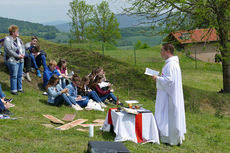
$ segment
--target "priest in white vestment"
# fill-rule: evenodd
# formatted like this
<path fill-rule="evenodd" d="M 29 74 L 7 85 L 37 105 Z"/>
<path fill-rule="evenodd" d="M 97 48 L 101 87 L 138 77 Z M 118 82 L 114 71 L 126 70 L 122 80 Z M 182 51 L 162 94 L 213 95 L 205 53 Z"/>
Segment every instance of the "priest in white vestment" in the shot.
<path fill-rule="evenodd" d="M 157 76 L 155 75 L 151 77 L 156 80 L 157 94 L 156 98 L 155 113 L 156 122 L 158 127 L 160 136 L 161 142 L 171 145 L 181 145 L 183 140 L 185 139 L 186 127 L 185 117 L 184 102 L 181 71 L 179 64 L 179 60 L 178 57 L 173 55 L 174 49 L 173 45 L 169 44 L 163 44 L 161 50 L 161 55 L 165 60 L 165 64 L 162 70 L 161 76 Z"/>

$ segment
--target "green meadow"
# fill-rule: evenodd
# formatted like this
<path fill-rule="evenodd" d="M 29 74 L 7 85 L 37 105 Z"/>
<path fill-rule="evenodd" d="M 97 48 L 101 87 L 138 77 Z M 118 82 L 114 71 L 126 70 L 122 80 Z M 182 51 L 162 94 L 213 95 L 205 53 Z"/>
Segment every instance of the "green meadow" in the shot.
<path fill-rule="evenodd" d="M 93 138 L 88 137 L 88 133 L 77 131 L 75 127 L 66 131 L 60 131 L 55 129 L 47 128 L 41 125 L 50 123 L 48 119 L 44 118 L 42 114 L 49 114 L 61 119 L 67 114 L 76 114 L 76 119 L 82 118 L 88 119 L 87 123 L 91 123 L 96 119 L 105 119 L 108 109 L 115 106 L 111 105 L 103 112 L 95 111 L 81 111 L 77 112 L 66 106 L 57 107 L 51 106 L 46 103 L 47 97 L 42 95 L 43 91 L 41 78 L 37 78 L 35 74 L 31 72 L 32 82 L 23 81 L 23 86 L 25 93 L 17 96 L 12 96 L 9 91 L 10 89 L 9 75 L 1 57 L 0 64 L 0 82 L 5 93 L 9 97 L 15 98 L 13 102 L 16 106 L 10 109 L 15 115 L 11 116 L 17 118 L 17 120 L 0 120 L 0 152 L 38 152 L 45 153 L 78 152 L 82 153 L 86 152 L 88 141 L 92 140 L 103 141 L 113 141 L 115 137 L 114 133 L 109 133 L 100 131 L 99 127 L 95 127 L 94 136 Z M 171 147 L 163 144 L 158 145 L 149 143 L 147 144 L 136 144 L 132 142 L 124 142 L 123 144 L 133 153 L 174 152 L 229 152 L 230 148 L 230 94 L 222 94 L 218 93 L 222 87 L 222 74 L 221 65 L 213 63 L 197 62 L 197 70 L 195 67 L 195 61 L 187 57 L 181 52 L 176 52 L 180 59 L 180 63 L 182 71 L 185 102 L 187 132 L 185 139 L 181 147 L 175 146 Z M 134 50 L 121 50 L 117 49 L 105 50 L 103 57 L 100 44 L 96 43 L 65 45 L 56 44 L 45 40 L 40 40 L 40 45 L 48 54 L 48 59 L 54 59 L 58 61 L 59 58 L 65 58 L 68 62 L 68 69 L 78 73 L 81 77 L 90 73 L 93 68 L 99 66 L 104 68 L 108 80 L 113 83 L 115 91 L 115 95 L 119 95 L 120 100 L 136 99 L 146 108 L 154 112 L 155 99 L 156 93 L 155 82 L 148 76 L 144 75 L 145 68 L 148 67 L 160 71 L 164 63 L 159 54 L 160 46 L 153 47 L 148 49 L 136 50 L 136 66 L 134 62 Z M 31 37 L 22 37 L 24 42 L 28 42 Z M 0 33 L 0 37 L 5 36 Z M 56 127 L 60 126 L 53 124 Z"/>

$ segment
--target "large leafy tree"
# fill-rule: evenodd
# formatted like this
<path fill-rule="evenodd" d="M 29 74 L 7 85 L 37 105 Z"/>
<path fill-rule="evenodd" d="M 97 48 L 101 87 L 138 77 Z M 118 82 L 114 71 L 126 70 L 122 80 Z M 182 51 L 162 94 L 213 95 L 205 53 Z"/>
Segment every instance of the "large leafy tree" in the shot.
<path fill-rule="evenodd" d="M 119 24 L 116 19 L 115 14 L 110 11 L 108 2 L 104 1 L 102 1 L 94 10 L 94 15 L 91 20 L 90 25 L 90 31 L 88 36 L 92 39 L 98 41 L 106 42 L 111 43 L 116 43 L 116 40 L 120 38 L 121 37 L 119 29 Z"/>
<path fill-rule="evenodd" d="M 165 27 L 164 32 L 170 32 L 181 29 L 185 29 L 189 30 L 190 29 L 203 27 L 212 29 L 216 29 L 217 33 L 219 37 L 219 42 L 220 50 L 222 58 L 223 80 L 223 91 L 226 93 L 230 93 L 230 47 L 229 43 L 230 17 L 230 0 L 140 0 L 129 0 L 131 7 L 126 9 L 127 12 L 141 16 L 149 19 L 153 19 L 152 21 L 153 25 L 161 23 Z"/>
<path fill-rule="evenodd" d="M 80 42 L 84 42 L 86 40 L 87 30 L 88 30 L 87 27 L 88 27 L 87 24 L 89 24 L 89 21 L 92 15 L 93 10 L 93 6 L 86 4 L 84 0 L 73 0 L 73 2 L 70 2 L 70 9 L 69 9 L 67 14 L 71 19 L 72 20 L 71 24 L 72 28 L 71 29 L 71 33 L 72 33 L 75 40 L 80 43 Z"/>

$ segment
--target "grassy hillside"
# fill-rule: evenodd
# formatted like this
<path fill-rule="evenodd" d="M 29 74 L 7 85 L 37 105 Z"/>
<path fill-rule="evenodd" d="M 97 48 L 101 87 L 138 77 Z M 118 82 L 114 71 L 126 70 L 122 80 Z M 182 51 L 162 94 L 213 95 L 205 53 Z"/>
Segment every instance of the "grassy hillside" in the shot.
<path fill-rule="evenodd" d="M 114 141 L 114 134 L 101 132 L 98 127 L 95 130 L 95 137 L 89 138 L 87 133 L 76 131 L 76 127 L 66 131 L 60 131 L 43 127 L 41 124 L 50 122 L 41 115 L 43 114 L 50 114 L 60 119 L 66 114 L 75 113 L 77 118 L 83 118 L 88 119 L 90 124 L 96 118 L 105 119 L 108 107 L 105 112 L 89 111 L 84 111 L 76 112 L 70 108 L 65 106 L 59 107 L 54 107 L 46 104 L 47 97 L 42 95 L 42 91 L 41 87 L 42 79 L 37 78 L 35 74 L 31 74 L 33 78 L 32 83 L 25 81 L 22 83 L 26 94 L 20 94 L 17 96 L 11 96 L 9 92 L 9 77 L 1 57 L 0 64 L 0 81 L 6 94 L 9 97 L 13 97 L 16 107 L 10 109 L 16 114 L 13 116 L 19 118 L 16 120 L 0 120 L 0 151 L 3 152 L 56 152 L 85 152 L 87 148 L 87 144 L 89 140 L 109 141 Z M 220 65 L 208 65 L 205 63 L 199 63 L 199 70 L 194 70 L 192 60 L 179 53 L 184 80 L 184 91 L 186 103 L 186 115 L 187 129 L 186 140 L 181 147 L 171 147 L 164 145 L 147 144 L 143 145 L 130 142 L 124 142 L 124 145 L 132 152 L 139 153 L 162 152 L 228 152 L 230 149 L 230 119 L 227 115 L 227 112 L 223 108 L 229 109 L 229 95 L 216 94 L 220 87 L 215 87 L 221 81 L 213 79 L 217 76 L 221 75 Z M 91 50 L 81 49 L 80 45 L 70 47 L 41 40 L 41 48 L 45 50 L 48 54 L 48 58 L 57 60 L 61 57 L 67 59 L 69 70 L 73 70 L 83 76 L 89 73 L 93 67 L 102 66 L 105 70 L 107 77 L 114 85 L 115 91 L 115 95 L 119 95 L 121 101 L 129 99 L 135 99 L 140 101 L 144 107 L 154 111 L 154 106 L 153 99 L 155 99 L 155 83 L 147 76 L 143 75 L 144 69 L 147 66 L 155 69 L 160 70 L 163 64 L 162 60 L 159 57 L 159 47 L 148 50 L 143 50 L 137 51 L 137 66 L 133 65 L 132 51 L 121 52 L 117 51 L 105 52 L 108 56 L 103 56 L 98 52 L 92 52 Z M 30 37 L 23 37 L 24 42 L 29 41 Z M 210 108 L 200 109 L 203 104 Z M 206 90 L 206 84 L 211 86 Z M 91 49 L 98 47 L 95 44 Z M 196 82 L 201 84 L 199 87 Z M 200 76 L 209 76 L 204 78 Z M 212 108 L 213 112 L 209 112 Z"/>

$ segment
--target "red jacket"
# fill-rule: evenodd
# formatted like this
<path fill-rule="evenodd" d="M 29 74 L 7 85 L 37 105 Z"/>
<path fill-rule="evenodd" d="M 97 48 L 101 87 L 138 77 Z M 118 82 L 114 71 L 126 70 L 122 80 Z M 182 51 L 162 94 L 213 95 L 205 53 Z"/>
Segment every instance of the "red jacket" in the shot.
<path fill-rule="evenodd" d="M 110 90 L 105 91 L 100 88 L 98 84 L 95 88 L 95 90 L 98 94 L 98 95 L 102 96 L 106 95 L 110 93 Z"/>

